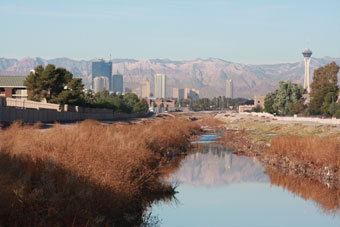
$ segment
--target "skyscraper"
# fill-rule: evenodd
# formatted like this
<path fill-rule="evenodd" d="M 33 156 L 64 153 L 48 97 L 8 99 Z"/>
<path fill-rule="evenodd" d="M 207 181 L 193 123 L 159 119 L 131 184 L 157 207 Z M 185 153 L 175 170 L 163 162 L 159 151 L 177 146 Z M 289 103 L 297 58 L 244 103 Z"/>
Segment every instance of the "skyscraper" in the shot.
<path fill-rule="evenodd" d="M 94 78 L 93 82 L 94 86 L 93 85 L 94 92 L 99 92 L 105 90 L 109 90 L 109 79 L 106 77 L 102 76 L 98 76 Z"/>
<path fill-rule="evenodd" d="M 310 61 L 312 53 L 312 51 L 308 48 L 302 53 L 304 57 L 305 69 L 304 84 L 304 88 L 307 89 L 307 92 L 310 93 L 310 78 L 309 71 Z"/>
<path fill-rule="evenodd" d="M 185 88 L 184 91 L 184 99 L 188 99 L 197 100 L 199 99 L 199 93 L 200 93 L 198 89 L 190 88 Z"/>
<path fill-rule="evenodd" d="M 172 97 L 179 100 L 184 99 L 184 89 L 178 88 L 173 88 L 173 95 Z"/>
<path fill-rule="evenodd" d="M 103 76 L 108 78 L 109 82 L 109 86 L 108 90 L 112 90 L 111 84 L 112 76 L 112 61 L 106 62 L 102 59 L 101 60 L 97 60 L 92 62 L 92 87 L 94 90 L 94 80 L 96 77 L 100 77 Z"/>
<path fill-rule="evenodd" d="M 116 74 L 112 76 L 112 90 L 119 93 L 123 93 L 123 75 L 119 74 Z"/>
<path fill-rule="evenodd" d="M 191 89 L 189 88 L 184 88 L 184 99 L 188 99 L 189 98 Z"/>
<path fill-rule="evenodd" d="M 149 98 L 150 96 L 151 91 L 150 88 L 150 82 L 148 81 L 143 81 L 142 86 L 142 98 Z"/>
<path fill-rule="evenodd" d="M 155 77 L 155 98 L 166 98 L 166 75 L 164 74 L 156 74 Z"/>
<path fill-rule="evenodd" d="M 226 98 L 233 98 L 233 80 L 226 80 Z"/>

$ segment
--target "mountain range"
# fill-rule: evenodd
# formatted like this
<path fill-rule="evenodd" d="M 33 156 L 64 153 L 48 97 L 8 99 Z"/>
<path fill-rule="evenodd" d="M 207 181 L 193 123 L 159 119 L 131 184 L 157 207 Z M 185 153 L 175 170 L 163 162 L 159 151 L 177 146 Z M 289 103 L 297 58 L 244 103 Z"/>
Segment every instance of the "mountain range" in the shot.
<path fill-rule="evenodd" d="M 138 60 L 130 59 L 112 59 L 112 73 L 120 72 L 124 77 L 124 87 L 128 87 L 140 93 L 140 87 L 143 80 L 149 80 L 153 87 L 153 75 L 157 73 L 165 73 L 167 76 L 167 96 L 172 97 L 172 87 L 187 88 L 185 87 L 200 89 L 200 97 L 212 97 L 225 95 L 226 79 L 232 79 L 234 86 L 234 97 L 243 97 L 250 98 L 256 95 L 263 95 L 277 88 L 280 80 L 290 80 L 293 82 L 302 84 L 304 76 L 304 61 L 292 63 L 268 64 L 257 65 L 236 63 L 216 58 L 210 58 L 206 59 L 201 59 L 176 61 L 168 59 L 142 59 Z M 35 58 L 24 58 L 19 60 L 11 58 L 0 58 L 0 75 L 28 75 L 29 71 L 39 65 L 55 64 L 58 67 L 64 67 L 73 73 L 75 77 L 82 78 L 86 88 L 91 84 L 91 64 L 92 60 L 75 60 L 67 58 L 57 58 L 49 60 L 37 57 Z M 311 79 L 314 69 L 334 61 L 340 66 L 340 58 L 323 57 L 325 58 L 311 58 Z"/>

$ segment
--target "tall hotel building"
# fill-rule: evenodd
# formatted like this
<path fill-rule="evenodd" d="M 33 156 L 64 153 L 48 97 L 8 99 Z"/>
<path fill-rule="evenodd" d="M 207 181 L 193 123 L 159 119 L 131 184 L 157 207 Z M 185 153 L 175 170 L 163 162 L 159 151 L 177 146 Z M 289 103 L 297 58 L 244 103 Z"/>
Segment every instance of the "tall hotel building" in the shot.
<path fill-rule="evenodd" d="M 97 60 L 92 62 L 92 87 L 94 90 L 94 79 L 97 77 L 104 77 L 108 78 L 109 82 L 109 89 L 107 90 L 112 90 L 112 84 L 111 86 L 112 80 L 112 61 L 106 62 L 102 59 L 101 60 Z"/>
<path fill-rule="evenodd" d="M 123 75 L 120 74 L 116 74 L 112 76 L 112 90 L 118 93 L 123 93 Z"/>
<path fill-rule="evenodd" d="M 166 98 L 166 75 L 164 74 L 156 74 L 155 77 L 155 98 Z"/>
<path fill-rule="evenodd" d="M 151 91 L 150 88 L 150 82 L 148 81 L 143 81 L 142 86 L 142 98 L 149 98 L 150 96 Z"/>
<path fill-rule="evenodd" d="M 109 90 L 109 79 L 106 77 L 102 76 L 98 76 L 94 78 L 93 83 L 94 84 L 93 89 L 95 93 L 106 90 Z"/>
<path fill-rule="evenodd" d="M 173 88 L 173 98 L 177 99 L 179 100 L 184 99 L 184 89 L 178 88 Z"/>
<path fill-rule="evenodd" d="M 233 80 L 226 80 L 226 98 L 233 98 Z"/>

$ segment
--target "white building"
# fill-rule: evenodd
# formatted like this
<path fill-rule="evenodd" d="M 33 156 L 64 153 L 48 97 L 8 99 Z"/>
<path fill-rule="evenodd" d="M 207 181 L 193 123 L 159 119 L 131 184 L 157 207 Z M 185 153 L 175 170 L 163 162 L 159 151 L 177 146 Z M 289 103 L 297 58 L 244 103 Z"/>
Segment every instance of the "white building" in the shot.
<path fill-rule="evenodd" d="M 93 83 L 94 81 L 94 91 L 95 93 L 98 92 L 105 90 L 109 90 L 110 87 L 109 82 L 109 78 L 102 76 L 98 76 L 100 77 L 95 77 Z"/>
<path fill-rule="evenodd" d="M 155 95 L 154 93 L 155 98 L 166 98 L 166 75 L 164 74 L 156 74 L 155 77 Z"/>
<path fill-rule="evenodd" d="M 151 91 L 150 88 L 150 82 L 148 81 L 143 81 L 142 86 L 142 90 L 141 88 L 142 92 L 142 98 L 149 98 L 150 96 Z"/>
<path fill-rule="evenodd" d="M 226 80 L 226 98 L 233 98 L 233 80 Z"/>

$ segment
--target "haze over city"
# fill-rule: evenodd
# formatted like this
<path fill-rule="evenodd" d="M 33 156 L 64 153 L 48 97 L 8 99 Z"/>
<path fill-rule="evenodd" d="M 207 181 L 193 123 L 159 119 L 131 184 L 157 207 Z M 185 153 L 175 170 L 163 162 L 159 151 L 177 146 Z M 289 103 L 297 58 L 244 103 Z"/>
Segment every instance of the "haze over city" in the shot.
<path fill-rule="evenodd" d="M 0 38 L 0 53 L 2 57 L 14 58 L 33 57 L 40 57 L 49 59 L 59 57 L 90 60 L 96 58 L 109 59 L 110 55 L 114 58 L 144 59 L 167 58 L 174 60 L 189 60 L 212 57 L 219 58 L 234 62 L 250 64 L 269 64 L 301 61 L 301 51 L 308 46 L 314 50 L 313 57 L 321 58 L 325 56 L 340 57 L 340 47 L 338 43 L 340 36 L 340 22 L 338 14 L 340 2 L 336 0 L 316 1 L 275 1 L 257 0 L 229 1 L 213 0 L 209 1 L 193 0 L 158 1 L 154 0 L 138 1 L 93 1 L 89 0 L 81 1 L 51 1 L 35 0 L 29 1 L 3 0 L 0 4 L 0 17 L 2 32 Z"/>

